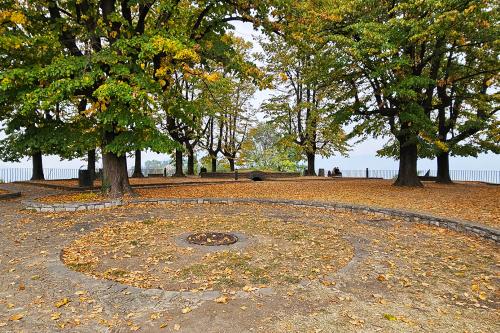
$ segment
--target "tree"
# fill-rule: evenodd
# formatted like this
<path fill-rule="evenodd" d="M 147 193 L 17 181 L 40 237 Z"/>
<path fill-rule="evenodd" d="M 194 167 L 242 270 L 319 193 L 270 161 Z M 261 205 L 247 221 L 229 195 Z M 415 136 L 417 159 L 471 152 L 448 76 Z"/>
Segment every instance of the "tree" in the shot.
<path fill-rule="evenodd" d="M 497 19 L 491 10 L 495 5 L 489 1 L 464 1 L 457 4 L 455 11 L 445 17 L 447 30 L 443 31 L 441 22 L 435 27 L 430 27 L 440 41 L 441 47 L 434 55 L 434 61 L 440 64 L 435 86 L 436 86 L 434 109 L 429 115 L 433 124 L 433 131 L 422 136 L 432 147 L 437 160 L 437 183 L 451 183 L 449 160 L 449 155 L 468 156 L 477 156 L 478 153 L 490 151 L 500 153 L 498 133 L 499 121 L 497 115 L 499 110 L 498 83 L 498 74 L 500 67 L 498 63 L 497 28 Z"/>
<path fill-rule="evenodd" d="M 327 1 L 307 7 L 307 15 L 313 22 L 310 29 L 295 29 L 296 38 L 306 35 L 323 45 L 323 58 L 329 58 L 330 63 L 326 72 L 330 79 L 323 82 L 343 89 L 344 101 L 351 103 L 344 108 L 342 117 L 359 123 L 354 132 L 360 135 L 389 136 L 393 138 L 379 153 L 386 156 L 397 156 L 399 160 L 399 174 L 395 184 L 403 186 L 421 186 L 417 173 L 417 158 L 427 153 L 423 147 L 433 145 L 446 166 L 448 162 L 443 149 L 450 149 L 446 143 L 453 136 L 452 131 L 464 131 L 463 135 L 457 135 L 457 139 L 469 137 L 466 133 L 483 131 L 483 147 L 487 146 L 488 128 L 492 129 L 492 113 L 480 111 L 485 117 L 478 117 L 478 111 L 471 112 L 472 100 L 492 99 L 480 93 L 481 82 L 494 72 L 498 72 L 495 56 L 494 31 L 486 28 L 494 26 L 495 13 L 493 1 L 424 0 L 419 2 L 403 1 L 335 1 L 335 5 Z M 470 107 L 460 108 L 465 111 L 461 120 L 455 126 L 452 114 L 459 114 L 449 108 L 464 104 L 459 100 L 466 96 L 472 97 Z M 470 67 L 471 59 L 481 55 L 485 56 L 485 62 Z M 477 87 L 464 89 L 459 87 L 467 80 Z M 472 123 L 477 131 L 470 131 Z M 444 112 L 449 114 L 447 121 Z"/>
<path fill-rule="evenodd" d="M 0 156 L 1 160 L 18 161 L 25 156 L 31 156 L 33 167 L 32 180 L 44 179 L 42 153 L 53 153 L 54 129 L 60 127 L 61 123 L 58 116 L 60 110 L 59 105 L 54 105 L 50 108 L 42 109 L 36 105 L 35 88 L 32 83 L 39 73 L 39 63 L 49 62 L 60 54 L 60 48 L 50 44 L 51 36 L 45 32 L 48 24 L 39 20 L 40 15 L 33 12 L 26 13 L 17 1 L 4 1 L 0 10 L 0 31 L 1 35 L 0 46 L 0 100 L 0 120 L 5 126 L 4 131 L 7 136 L 0 144 Z M 43 52 L 39 50 L 43 47 Z M 27 94 L 28 98 L 24 98 Z"/>
<path fill-rule="evenodd" d="M 274 124 L 262 122 L 250 129 L 248 135 L 243 143 L 238 165 L 244 168 L 289 172 L 299 172 L 304 168 L 300 165 L 301 157 L 301 153 L 292 147 L 282 145 L 284 138 L 276 131 Z"/>
<path fill-rule="evenodd" d="M 284 141 L 290 145 L 296 145 L 299 151 L 305 155 L 307 162 L 307 175 L 315 175 L 315 158 L 318 153 L 323 156 L 331 156 L 336 150 L 344 154 L 346 150 L 345 136 L 340 123 L 336 123 L 334 115 L 337 110 L 335 106 L 335 100 L 331 99 L 332 95 L 327 95 L 328 90 L 320 86 L 318 75 L 324 69 L 317 66 L 322 65 L 313 45 L 305 42 L 295 43 L 277 35 L 269 37 L 271 41 L 262 43 L 265 52 L 268 71 L 274 78 L 274 83 L 280 93 L 275 95 L 263 104 L 263 108 L 267 113 L 267 118 L 275 125 L 277 129 L 285 134 Z"/>
<path fill-rule="evenodd" d="M 142 172 L 141 150 L 136 150 L 134 155 L 135 161 L 134 166 L 134 170 L 132 176 L 134 178 L 140 178 L 144 177 L 143 173 Z"/>
<path fill-rule="evenodd" d="M 177 70 L 188 71 L 201 60 L 200 54 L 221 39 L 226 29 L 230 28 L 229 22 L 234 20 L 259 22 L 267 19 L 270 7 L 267 3 L 256 2 L 251 5 L 239 1 L 221 2 L 164 0 L 160 1 L 126 1 L 104 0 L 97 2 L 87 0 L 66 2 L 50 0 L 36 3 L 15 1 L 7 2 L 8 6 L 18 8 L 29 20 L 20 20 L 16 24 L 22 26 L 32 25 L 44 34 L 47 40 L 43 43 L 31 44 L 33 54 L 43 53 L 47 45 L 53 45 L 64 54 L 33 62 L 33 71 L 23 70 L 25 66 L 22 55 L 16 52 L 16 36 L 8 35 L 5 40 L 11 45 L 7 53 L 11 62 L 2 65 L 2 83 L 4 91 L 20 91 L 15 87 L 26 81 L 30 92 L 20 93 L 17 105 L 22 105 L 25 113 L 53 109 L 59 103 L 74 103 L 76 99 L 87 99 L 84 112 L 78 112 L 74 107 L 72 115 L 91 119 L 93 132 L 98 134 L 103 155 L 104 177 L 103 186 L 108 189 L 111 196 L 120 196 L 131 191 L 127 176 L 126 154 L 132 151 L 148 149 L 158 152 L 168 152 L 175 146 L 171 139 L 158 129 L 156 115 L 160 95 L 171 87 L 171 74 Z M 65 146 L 57 139 L 62 150 L 74 151 L 74 145 Z M 17 28 L 16 33 L 24 34 L 25 30 Z M 28 40 L 32 36 L 26 35 L 23 40 Z"/>
<path fill-rule="evenodd" d="M 252 98 L 256 88 L 253 85 L 242 82 L 231 82 L 230 80 L 229 85 L 234 84 L 234 86 L 227 95 L 229 102 L 223 113 L 222 118 L 224 131 L 223 132 L 221 150 L 222 154 L 227 158 L 230 166 L 230 171 L 235 171 L 235 161 L 247 134 L 249 126 L 251 122 L 251 107 L 248 103 L 250 98 Z"/>
<path fill-rule="evenodd" d="M 222 134 L 223 130 L 222 123 L 219 118 L 214 115 L 209 115 L 207 118 L 207 129 L 204 140 L 202 143 L 203 147 L 206 149 L 211 161 L 211 172 L 217 172 L 217 154 L 221 151 L 222 143 Z"/>
<path fill-rule="evenodd" d="M 247 134 L 251 121 L 253 110 L 250 101 L 254 94 L 256 89 L 255 85 L 237 73 L 226 73 L 222 72 L 220 78 L 206 86 L 210 101 L 209 105 L 211 105 L 217 121 L 219 130 L 218 137 L 218 150 L 229 161 L 230 171 L 235 171 L 235 161 Z"/>

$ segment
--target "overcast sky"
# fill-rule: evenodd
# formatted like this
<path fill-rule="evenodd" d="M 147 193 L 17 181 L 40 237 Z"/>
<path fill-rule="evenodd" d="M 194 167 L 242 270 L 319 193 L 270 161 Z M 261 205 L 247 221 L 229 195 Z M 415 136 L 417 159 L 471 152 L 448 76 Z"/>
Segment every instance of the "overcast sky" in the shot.
<path fill-rule="evenodd" d="M 355 170 L 368 168 L 372 169 L 391 170 L 396 170 L 398 167 L 398 161 L 391 159 L 375 157 L 376 151 L 382 147 L 385 142 L 384 139 L 370 139 L 353 147 L 347 158 L 336 156 L 325 159 L 318 156 L 315 168 L 324 168 L 330 171 L 335 165 L 344 170 Z M 490 154 L 481 154 L 478 158 L 469 157 L 467 158 L 450 158 L 450 168 L 453 170 L 496 170 L 500 169 L 500 155 Z M 262 50 L 254 38 L 260 34 L 252 29 L 251 24 L 237 22 L 234 24 L 236 28 L 235 34 L 253 42 L 254 46 L 254 52 L 258 52 Z M 44 156 L 44 167 L 49 168 L 78 168 L 86 163 L 80 160 L 62 161 L 56 156 Z M 254 108 L 258 109 L 261 103 L 270 95 L 271 91 L 259 91 L 255 96 L 253 102 Z M 26 168 L 31 167 L 31 161 L 26 158 L 19 163 L 0 162 L 0 167 L 17 167 Z M 143 163 L 147 160 L 165 160 L 169 158 L 165 155 L 161 155 L 150 152 L 144 152 L 142 159 Z M 418 168 L 421 170 L 436 169 L 436 162 L 432 160 L 418 160 Z M 128 163 L 129 167 L 133 165 L 133 158 L 129 158 Z M 0 133 L 0 137 L 4 137 L 3 133 Z"/>

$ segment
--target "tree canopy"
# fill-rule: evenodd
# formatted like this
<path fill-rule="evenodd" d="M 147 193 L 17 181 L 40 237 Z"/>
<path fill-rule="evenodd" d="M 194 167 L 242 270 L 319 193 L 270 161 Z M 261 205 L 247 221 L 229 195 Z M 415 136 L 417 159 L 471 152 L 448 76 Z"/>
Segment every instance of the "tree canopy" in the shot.
<path fill-rule="evenodd" d="M 416 169 L 418 157 L 436 157 L 438 162 L 438 181 L 449 182 L 449 155 L 472 156 L 488 151 L 499 152 L 498 87 L 498 4 L 491 0 L 408 0 L 386 1 L 364 0 L 269 0 L 265 1 L 159 0 L 118 1 L 114 0 L 40 1 L 2 0 L 0 10 L 0 121 L 7 136 L 1 143 L 0 159 L 16 161 L 25 156 L 32 156 L 34 165 L 40 170 L 42 154 L 56 154 L 64 158 L 88 156 L 89 166 L 95 163 L 96 149 L 103 154 L 104 186 L 115 197 L 129 192 L 126 155 L 135 152 L 140 170 L 140 151 L 145 150 L 176 154 L 177 174 L 183 174 L 183 153 L 188 155 L 188 173 L 194 174 L 195 152 L 203 150 L 211 160 L 214 172 L 220 153 L 227 158 L 231 169 L 245 161 L 256 167 L 258 157 L 279 169 L 293 169 L 298 160 L 308 160 L 308 174 L 315 174 L 314 156 L 348 152 L 346 140 L 351 137 L 384 137 L 389 139 L 379 154 L 399 159 L 399 175 L 395 185 L 421 186 Z M 264 34 L 261 43 L 264 53 L 255 59 L 251 55 L 251 45 L 231 32 L 235 21 L 250 23 Z M 275 91 L 260 109 L 267 124 L 254 124 L 251 101 L 256 89 L 270 88 Z M 268 147 L 265 141 L 279 145 L 283 151 Z"/>

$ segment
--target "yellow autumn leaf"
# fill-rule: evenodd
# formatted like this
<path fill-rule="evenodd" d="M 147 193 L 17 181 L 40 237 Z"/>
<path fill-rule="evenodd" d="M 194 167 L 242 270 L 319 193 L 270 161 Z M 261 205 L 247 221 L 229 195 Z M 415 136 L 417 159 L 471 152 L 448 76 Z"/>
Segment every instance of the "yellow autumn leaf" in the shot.
<path fill-rule="evenodd" d="M 384 314 L 384 316 L 383 314 L 384 318 L 390 321 L 396 321 L 397 319 L 398 318 L 390 314 Z"/>
<path fill-rule="evenodd" d="M 225 295 L 222 296 L 215 299 L 215 302 L 222 304 L 227 304 L 229 300 L 229 298 Z"/>
<path fill-rule="evenodd" d="M 61 315 L 61 313 L 57 312 L 56 313 L 52 313 L 51 315 L 51 319 L 53 320 L 57 320 L 60 319 Z"/>
<path fill-rule="evenodd" d="M 22 313 L 18 313 L 13 315 L 8 319 L 11 321 L 17 321 L 21 320 L 24 316 L 26 314 Z"/>
<path fill-rule="evenodd" d="M 192 311 L 193 310 L 189 307 L 186 307 L 184 308 L 180 311 L 184 314 L 186 314 Z"/>
<path fill-rule="evenodd" d="M 218 72 L 214 72 L 214 73 L 209 74 L 205 76 L 205 79 L 209 82 L 215 82 L 219 80 L 220 78 L 220 74 Z"/>
<path fill-rule="evenodd" d="M 257 290 L 258 288 L 250 286 L 251 285 L 247 285 L 243 287 L 243 291 L 247 292 L 251 292 Z"/>
<path fill-rule="evenodd" d="M 59 308 L 69 303 L 71 301 L 67 298 L 64 298 L 58 301 L 54 304 L 57 308 Z"/>

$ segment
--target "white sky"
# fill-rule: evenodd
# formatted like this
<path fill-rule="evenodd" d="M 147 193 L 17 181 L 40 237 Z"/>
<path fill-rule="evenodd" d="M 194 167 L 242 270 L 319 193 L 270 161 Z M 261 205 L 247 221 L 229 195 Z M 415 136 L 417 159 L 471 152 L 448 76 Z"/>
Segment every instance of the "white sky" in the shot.
<path fill-rule="evenodd" d="M 369 139 L 353 147 L 348 158 L 335 156 L 327 159 L 317 157 L 316 168 L 324 168 L 329 171 L 336 165 L 342 170 L 360 170 L 366 168 L 384 170 L 396 170 L 398 167 L 398 161 L 391 159 L 375 157 L 376 151 L 382 147 L 385 141 L 382 139 Z M 450 168 L 453 170 L 498 170 L 500 166 L 500 155 L 490 154 L 483 154 L 476 158 L 471 157 L 463 158 L 452 157 L 450 160 Z M 59 157 L 55 156 L 44 156 L 44 167 L 49 168 L 78 168 L 87 163 L 80 160 L 61 161 Z M 252 29 L 251 24 L 236 22 L 234 24 L 236 28 L 235 34 L 253 42 L 254 46 L 254 52 L 259 52 L 261 49 L 254 37 L 260 34 Z M 27 168 L 31 167 L 31 161 L 27 158 L 18 163 L 0 162 L 0 167 L 14 167 Z M 253 105 L 257 110 L 261 103 L 270 95 L 270 91 L 259 91 L 255 96 L 253 101 Z M 165 160 L 169 158 L 165 155 L 157 154 L 150 152 L 143 152 L 142 160 L 143 164 L 147 160 Z M 422 170 L 432 169 L 436 170 L 436 162 L 432 160 L 422 159 L 418 161 L 418 168 Z M 133 158 L 129 158 L 128 163 L 129 167 L 133 166 Z M 5 136 L 0 132 L 0 138 Z"/>

